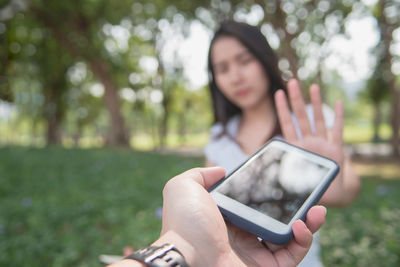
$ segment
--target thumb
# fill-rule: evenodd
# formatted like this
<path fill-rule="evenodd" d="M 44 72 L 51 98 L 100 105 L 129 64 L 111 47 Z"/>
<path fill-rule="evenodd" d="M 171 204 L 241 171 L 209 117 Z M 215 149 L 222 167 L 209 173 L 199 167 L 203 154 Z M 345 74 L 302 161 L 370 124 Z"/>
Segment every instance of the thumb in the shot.
<path fill-rule="evenodd" d="M 204 188 L 208 190 L 210 187 L 220 180 L 225 177 L 226 172 L 225 169 L 224 169 L 220 167 L 210 167 L 208 168 L 202 168 L 199 170 L 202 177 L 203 182 L 202 184 Z"/>
<path fill-rule="evenodd" d="M 225 176 L 225 171 L 223 168 L 219 167 L 210 167 L 206 168 L 197 168 L 191 169 L 181 174 L 174 178 L 181 179 L 188 179 L 188 178 L 193 180 L 199 184 L 204 188 L 207 190 L 213 185 Z"/>

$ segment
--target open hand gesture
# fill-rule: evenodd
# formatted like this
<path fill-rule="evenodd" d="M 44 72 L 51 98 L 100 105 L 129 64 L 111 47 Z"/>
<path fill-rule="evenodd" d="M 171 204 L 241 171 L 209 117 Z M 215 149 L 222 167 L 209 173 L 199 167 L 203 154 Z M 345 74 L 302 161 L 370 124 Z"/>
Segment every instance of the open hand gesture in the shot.
<path fill-rule="evenodd" d="M 321 203 L 334 205 L 342 200 L 344 192 L 343 185 L 343 170 L 344 156 L 342 135 L 343 131 L 343 106 L 340 101 L 336 102 L 335 109 L 335 120 L 332 129 L 327 129 L 322 110 L 322 103 L 321 94 L 319 86 L 314 84 L 310 88 L 311 103 L 313 110 L 313 121 L 310 120 L 306 112 L 306 106 L 302 96 L 301 90 L 298 81 L 293 79 L 289 81 L 287 86 L 288 90 L 288 97 L 292 111 L 289 108 L 288 100 L 284 92 L 280 89 L 275 95 L 275 101 L 280 125 L 284 139 L 288 142 L 292 144 L 334 160 L 339 164 L 341 171 L 322 198 Z M 298 136 L 292 116 L 292 112 L 296 119 L 300 132 L 300 136 Z M 313 132 L 311 124 L 315 129 Z"/>

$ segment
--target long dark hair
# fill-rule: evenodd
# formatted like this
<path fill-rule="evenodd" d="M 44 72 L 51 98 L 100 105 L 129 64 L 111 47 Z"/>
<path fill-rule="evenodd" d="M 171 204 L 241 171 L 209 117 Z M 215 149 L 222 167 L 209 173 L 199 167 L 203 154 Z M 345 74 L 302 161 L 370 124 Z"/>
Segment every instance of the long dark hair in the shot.
<path fill-rule="evenodd" d="M 270 85 L 269 91 L 273 104 L 275 105 L 273 96 L 278 89 L 282 89 L 286 92 L 286 88 L 281 76 L 281 73 L 278 68 L 278 59 L 275 53 L 258 27 L 253 26 L 243 23 L 228 20 L 221 23 L 219 28 L 215 33 L 213 38 L 211 41 L 208 56 L 208 66 L 209 84 L 214 112 L 214 122 L 220 122 L 225 127 L 230 118 L 238 114 L 241 114 L 241 109 L 238 107 L 225 97 L 218 87 L 215 80 L 215 75 L 212 62 L 211 55 L 212 46 L 218 38 L 225 36 L 233 37 L 240 41 L 256 58 L 263 66 L 269 79 Z M 275 134 L 280 133 L 279 123 L 278 122 L 273 132 Z"/>

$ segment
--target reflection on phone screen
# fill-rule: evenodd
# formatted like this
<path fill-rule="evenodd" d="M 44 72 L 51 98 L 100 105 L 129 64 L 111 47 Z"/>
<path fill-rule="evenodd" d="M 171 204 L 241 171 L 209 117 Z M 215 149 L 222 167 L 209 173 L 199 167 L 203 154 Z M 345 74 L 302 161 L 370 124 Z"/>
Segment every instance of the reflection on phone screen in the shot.
<path fill-rule="evenodd" d="M 268 147 L 265 151 L 256 158 L 248 162 L 240 168 L 229 177 L 221 185 L 216 188 L 216 191 L 238 201 L 271 217 L 283 223 L 288 224 L 302 205 L 329 170 L 328 168 L 310 160 L 300 153 L 295 151 L 286 151 L 276 147 Z"/>

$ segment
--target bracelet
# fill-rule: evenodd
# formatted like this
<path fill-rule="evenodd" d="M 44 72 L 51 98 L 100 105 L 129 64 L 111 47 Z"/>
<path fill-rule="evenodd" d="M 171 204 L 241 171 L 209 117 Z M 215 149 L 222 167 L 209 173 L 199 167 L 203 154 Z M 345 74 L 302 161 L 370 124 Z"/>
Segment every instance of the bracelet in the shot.
<path fill-rule="evenodd" d="M 125 257 L 124 259 L 133 259 L 141 262 L 151 267 L 176 267 L 189 267 L 180 251 L 171 244 L 165 244 L 161 246 L 151 246 L 137 251 Z"/>

